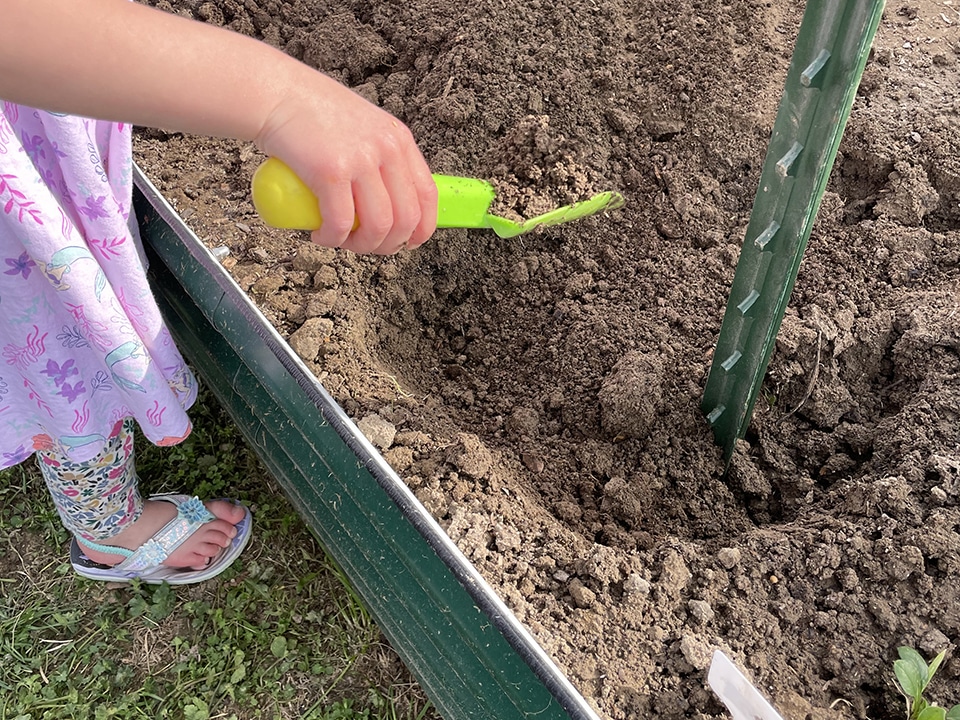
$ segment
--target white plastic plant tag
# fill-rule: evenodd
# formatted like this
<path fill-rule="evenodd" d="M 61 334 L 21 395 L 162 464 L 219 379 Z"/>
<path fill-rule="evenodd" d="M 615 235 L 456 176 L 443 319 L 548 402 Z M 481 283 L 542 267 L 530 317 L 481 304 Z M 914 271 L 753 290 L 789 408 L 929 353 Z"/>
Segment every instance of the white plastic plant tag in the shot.
<path fill-rule="evenodd" d="M 708 674 L 708 684 L 726 706 L 734 720 L 783 720 L 782 716 L 773 707 L 760 693 L 725 654 L 718 650 L 715 650 Z"/>

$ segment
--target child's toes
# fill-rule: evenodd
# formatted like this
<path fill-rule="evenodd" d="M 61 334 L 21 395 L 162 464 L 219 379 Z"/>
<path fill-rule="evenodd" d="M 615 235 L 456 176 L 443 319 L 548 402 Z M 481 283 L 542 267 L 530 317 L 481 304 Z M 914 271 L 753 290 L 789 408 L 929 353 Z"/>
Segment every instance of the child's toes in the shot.
<path fill-rule="evenodd" d="M 245 517 L 245 511 L 243 507 L 235 503 L 225 500 L 215 500 L 206 503 L 207 509 L 219 519 L 234 525 L 240 522 Z"/>
<path fill-rule="evenodd" d="M 199 544 L 194 550 L 201 558 L 212 557 L 218 554 L 224 546 L 207 541 Z"/>
<path fill-rule="evenodd" d="M 210 561 L 224 549 L 229 547 L 238 533 L 237 525 L 246 515 L 244 508 L 230 501 L 217 500 L 206 503 L 206 507 L 216 517 L 201 527 L 165 560 L 164 564 L 174 567 L 189 568 L 201 570 L 208 566 Z"/>
<path fill-rule="evenodd" d="M 190 567 L 194 569 L 202 569 L 208 566 L 211 561 L 221 550 L 221 546 L 208 542 L 204 542 L 195 546 L 185 557 L 181 559 L 185 567 Z"/>
<path fill-rule="evenodd" d="M 228 525 L 226 531 L 219 528 L 205 528 L 198 533 L 198 541 L 205 544 L 215 549 L 209 554 L 214 554 L 224 548 L 229 547 L 236 533 L 234 527 Z"/>
<path fill-rule="evenodd" d="M 233 538 L 237 535 L 237 530 L 236 526 L 226 521 L 218 519 L 206 523 L 199 532 L 210 542 L 221 543 L 223 538 L 229 540 Z"/>
<path fill-rule="evenodd" d="M 215 556 L 221 551 L 222 547 L 219 543 L 222 536 L 216 538 L 194 535 L 183 545 L 172 552 L 162 563 L 168 566 L 178 568 L 190 568 L 205 567 L 209 559 Z"/>

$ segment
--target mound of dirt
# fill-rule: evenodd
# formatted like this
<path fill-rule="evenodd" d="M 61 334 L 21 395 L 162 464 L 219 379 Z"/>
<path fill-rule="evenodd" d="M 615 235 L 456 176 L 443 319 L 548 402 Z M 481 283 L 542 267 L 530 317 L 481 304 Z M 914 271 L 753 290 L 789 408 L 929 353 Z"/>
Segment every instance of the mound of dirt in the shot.
<path fill-rule="evenodd" d="M 704 683 L 712 648 L 721 648 L 748 670 L 787 718 L 900 718 L 903 706 L 891 678 L 898 645 L 912 645 L 928 655 L 955 646 L 960 630 L 960 172 L 960 13 L 954 0 L 924 0 L 888 7 L 804 261 L 748 437 L 739 447 L 727 477 L 699 405 L 803 8 L 753 0 L 479 2 L 330 0 L 161 1 L 156 5 L 259 37 L 343 80 L 411 126 L 435 172 L 487 178 L 496 184 L 505 207 L 526 215 L 606 189 L 623 191 L 628 205 L 611 213 L 507 241 L 482 231 L 444 230 L 419 251 L 389 258 L 364 258 L 305 245 L 301 236 L 264 229 L 249 203 L 249 178 L 262 157 L 236 143 L 146 131 L 137 140 L 138 161 L 206 243 L 231 248 L 227 266 L 349 414 L 374 435 L 385 456 L 570 678 L 607 718 L 723 716 L 726 711 Z M 960 700 L 960 657 L 950 654 L 932 694 L 946 704 Z"/>

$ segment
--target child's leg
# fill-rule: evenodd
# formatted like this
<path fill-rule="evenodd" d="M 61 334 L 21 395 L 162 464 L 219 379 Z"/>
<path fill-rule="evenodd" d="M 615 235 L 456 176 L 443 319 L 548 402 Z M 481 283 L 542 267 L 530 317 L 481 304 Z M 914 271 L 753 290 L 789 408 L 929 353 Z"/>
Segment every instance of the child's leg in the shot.
<path fill-rule="evenodd" d="M 87 463 L 76 463 L 57 453 L 45 451 L 38 452 L 38 464 L 65 527 L 75 536 L 87 555 L 96 562 L 108 565 L 118 564 L 124 557 L 90 547 L 84 540 L 100 546 L 122 547 L 133 551 L 151 537 L 176 515 L 176 508 L 168 502 L 144 501 L 140 496 L 134 460 L 133 420 L 126 420 L 118 436 L 111 439 L 103 452 Z M 173 552 L 163 563 L 173 567 L 202 567 L 237 534 L 234 525 L 244 518 L 244 510 L 230 502 L 216 501 L 205 504 L 217 519 L 208 523 Z"/>
<path fill-rule="evenodd" d="M 87 462 L 77 463 L 58 453 L 43 451 L 37 452 L 37 461 L 52 498 L 65 527 L 79 539 L 100 542 L 112 538 L 138 519 L 143 511 L 143 502 L 139 492 L 134 460 L 133 433 L 133 420 L 127 419 L 117 437 L 111 438 L 101 454 Z"/>

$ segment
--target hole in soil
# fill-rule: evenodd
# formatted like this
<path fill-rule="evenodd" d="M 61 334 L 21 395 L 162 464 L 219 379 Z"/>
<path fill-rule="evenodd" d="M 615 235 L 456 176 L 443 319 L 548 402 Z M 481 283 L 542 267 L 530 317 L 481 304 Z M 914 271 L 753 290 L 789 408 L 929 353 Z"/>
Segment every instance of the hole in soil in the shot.
<path fill-rule="evenodd" d="M 856 224 L 873 216 L 873 209 L 879 197 L 880 191 L 888 182 L 888 178 L 893 169 L 893 163 L 883 161 L 875 157 L 850 155 L 845 157 L 835 173 L 833 181 L 835 191 L 845 200 L 844 219 L 845 224 L 850 225 Z"/>
<path fill-rule="evenodd" d="M 919 387 L 920 381 L 898 376 L 895 365 L 890 353 L 902 336 L 902 332 L 893 331 L 888 339 L 880 365 L 879 370 L 870 384 L 870 395 L 860 406 L 873 412 L 862 420 L 878 420 L 900 413 L 904 405 L 909 402 Z"/>
<path fill-rule="evenodd" d="M 913 397 L 919 388 L 921 382 L 905 378 L 899 378 L 885 384 L 877 384 L 877 396 L 879 400 L 879 412 L 878 419 L 899 414 L 903 409 L 904 405 Z"/>
<path fill-rule="evenodd" d="M 670 320 L 700 324 L 715 334 L 712 318 L 677 314 L 673 286 L 659 274 L 637 273 L 612 260 L 617 240 L 592 241 L 590 222 L 581 222 L 574 231 L 552 231 L 507 242 L 481 233 L 449 233 L 404 259 L 411 264 L 392 280 L 406 302 L 390 303 L 385 296 L 376 308 L 377 355 L 404 386 L 435 400 L 416 419 L 438 444 L 456 442 L 458 433 L 472 433 L 495 458 L 486 479 L 518 488 L 545 512 L 593 543 L 633 549 L 667 533 L 700 537 L 737 532 L 751 524 L 720 479 L 720 454 L 699 409 L 701 360 L 672 354 Z M 603 391 L 616 366 L 633 348 L 656 348 L 623 389 L 650 424 L 644 427 L 616 427 L 606 415 L 609 401 Z M 668 267 L 660 246 L 623 237 L 633 255 L 648 255 L 659 268 Z M 442 469 L 450 456 L 437 456 Z M 457 472 L 461 483 L 469 473 Z M 437 472 L 443 490 L 444 472 Z"/>
<path fill-rule="evenodd" d="M 891 691 L 889 686 L 880 686 L 869 684 L 860 685 L 864 697 L 876 699 L 866 704 L 863 716 L 875 720 L 900 720 L 904 715 L 905 701 L 902 696 Z M 891 660 L 889 676 L 893 677 L 892 664 Z"/>
<path fill-rule="evenodd" d="M 938 211 L 927 215 L 924 219 L 924 224 L 926 228 L 932 232 L 939 233 L 945 233 L 960 230 L 960 216 L 957 214 L 950 214 Z"/>
<path fill-rule="evenodd" d="M 937 560 L 929 557 L 924 557 L 924 573 L 935 581 L 946 580 L 948 573 L 943 572 L 940 568 Z"/>

